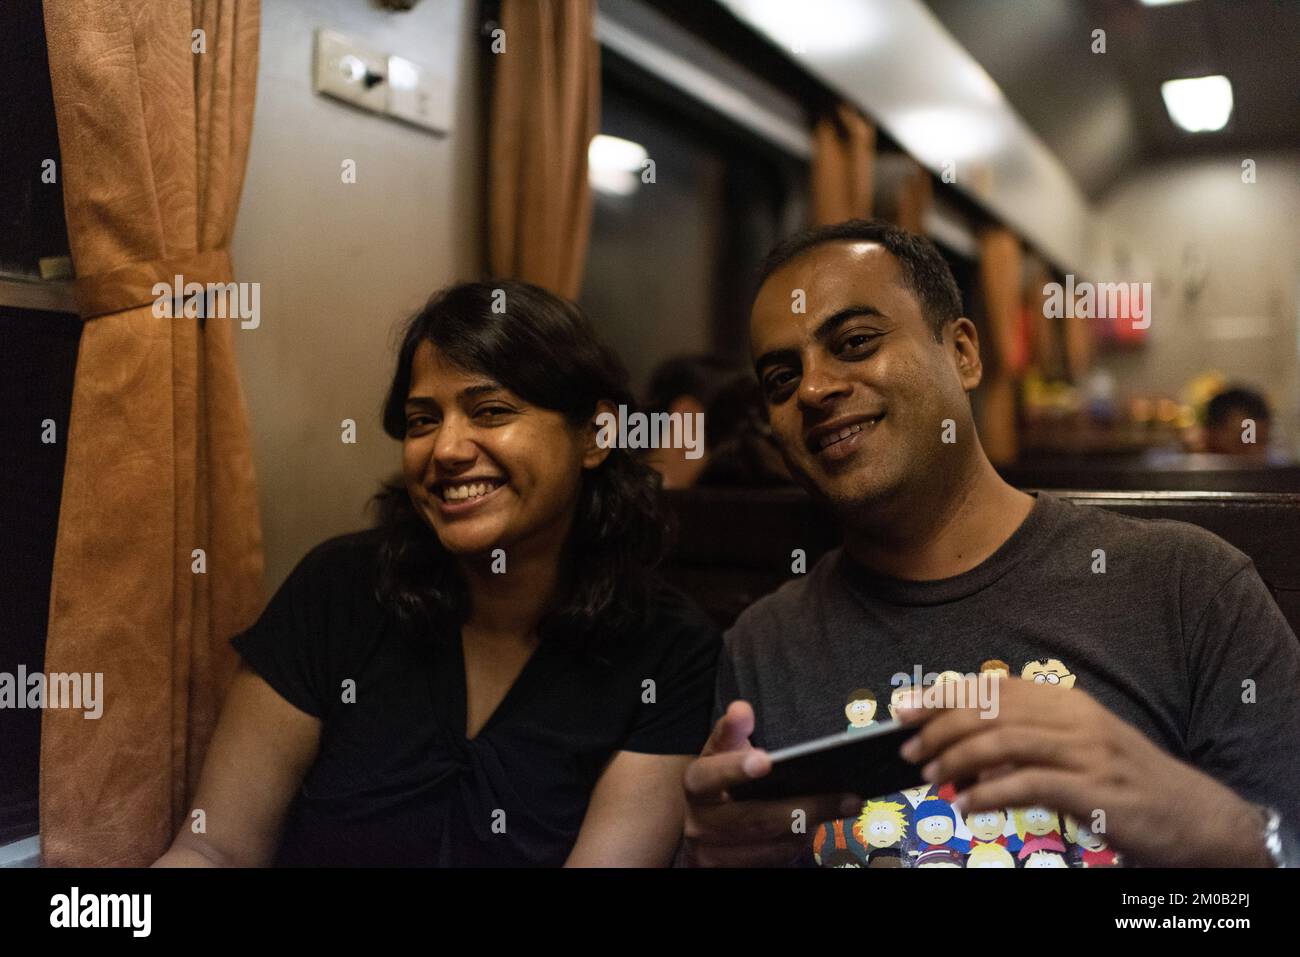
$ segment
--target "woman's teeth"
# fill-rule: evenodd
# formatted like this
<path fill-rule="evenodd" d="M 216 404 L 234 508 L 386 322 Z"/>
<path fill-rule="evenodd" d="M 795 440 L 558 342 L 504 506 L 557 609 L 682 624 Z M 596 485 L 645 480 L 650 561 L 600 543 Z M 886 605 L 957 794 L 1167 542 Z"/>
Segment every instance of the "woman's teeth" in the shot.
<path fill-rule="evenodd" d="M 498 485 L 494 483 L 479 483 L 444 486 L 442 492 L 443 499 L 449 502 L 466 500 L 481 497 L 496 489 Z"/>

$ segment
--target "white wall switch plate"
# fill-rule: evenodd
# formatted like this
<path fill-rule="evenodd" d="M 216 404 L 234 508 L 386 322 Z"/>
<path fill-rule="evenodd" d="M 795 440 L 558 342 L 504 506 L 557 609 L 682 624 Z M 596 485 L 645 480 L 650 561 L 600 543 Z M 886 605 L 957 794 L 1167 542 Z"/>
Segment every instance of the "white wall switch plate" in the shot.
<path fill-rule="evenodd" d="M 450 131 L 452 112 L 452 88 L 450 83 L 432 74 L 430 70 L 404 58 L 395 55 L 388 57 L 388 114 L 402 120 L 432 130 L 444 133 Z"/>
<path fill-rule="evenodd" d="M 387 77 L 389 60 L 386 55 L 370 48 L 352 38 L 330 30 L 320 29 L 316 33 L 313 87 L 315 91 L 375 112 L 386 112 L 389 97 Z"/>

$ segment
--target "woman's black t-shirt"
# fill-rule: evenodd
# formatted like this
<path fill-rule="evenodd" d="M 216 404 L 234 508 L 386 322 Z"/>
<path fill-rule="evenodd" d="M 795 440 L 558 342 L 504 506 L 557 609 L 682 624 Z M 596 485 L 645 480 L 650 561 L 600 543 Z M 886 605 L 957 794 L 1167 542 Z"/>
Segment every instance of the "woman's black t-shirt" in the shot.
<path fill-rule="evenodd" d="M 465 738 L 465 674 L 459 634 L 433 634 L 416 639 L 397 626 L 373 596 L 380 533 L 373 530 L 330 539 L 313 549 L 290 574 L 254 626 L 231 640 L 243 659 L 291 704 L 322 721 L 320 750 L 287 814 L 277 865 L 561 866 L 576 840 L 595 782 L 616 751 L 696 755 L 708 736 L 719 634 L 713 623 L 681 593 L 661 586 L 641 634 L 606 641 L 593 657 L 545 640 L 539 645 L 500 704 L 474 740 Z"/>

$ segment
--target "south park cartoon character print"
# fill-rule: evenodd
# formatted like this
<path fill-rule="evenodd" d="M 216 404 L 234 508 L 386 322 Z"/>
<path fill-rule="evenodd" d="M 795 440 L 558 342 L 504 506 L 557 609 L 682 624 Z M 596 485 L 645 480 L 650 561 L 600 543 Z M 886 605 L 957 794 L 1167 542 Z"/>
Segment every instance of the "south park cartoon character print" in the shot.
<path fill-rule="evenodd" d="M 1122 865 L 1119 855 L 1107 846 L 1101 820 L 1081 822 L 1045 806 L 987 810 L 958 815 L 951 803 L 956 795 L 952 784 L 920 786 L 866 800 L 859 814 L 819 825 L 811 845 L 816 863 L 824 867 L 987 867 L 991 868 L 1084 867 L 1113 867 Z M 842 696 L 847 732 L 862 731 L 876 724 L 877 696 L 873 689 L 858 686 Z M 1018 671 L 1019 679 L 1059 687 L 1074 688 L 1076 677 L 1060 658 L 1047 657 L 1024 662 Z M 996 679 L 1012 679 L 1017 672 L 1003 660 L 989 658 L 979 668 Z M 910 685 L 893 686 L 886 707 L 891 720 Z M 945 671 L 935 677 L 936 682 L 962 678 L 958 671 Z"/>

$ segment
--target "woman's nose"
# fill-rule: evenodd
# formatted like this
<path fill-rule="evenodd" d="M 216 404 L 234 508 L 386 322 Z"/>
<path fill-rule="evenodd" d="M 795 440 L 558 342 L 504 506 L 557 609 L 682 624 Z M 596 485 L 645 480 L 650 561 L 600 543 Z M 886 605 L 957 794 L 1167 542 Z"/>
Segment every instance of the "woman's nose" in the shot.
<path fill-rule="evenodd" d="M 435 460 L 440 467 L 447 467 L 463 464 L 476 458 L 478 453 L 477 447 L 472 438 L 472 429 L 467 421 L 460 417 L 449 417 L 439 426 L 435 440 L 433 454 Z"/>

